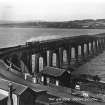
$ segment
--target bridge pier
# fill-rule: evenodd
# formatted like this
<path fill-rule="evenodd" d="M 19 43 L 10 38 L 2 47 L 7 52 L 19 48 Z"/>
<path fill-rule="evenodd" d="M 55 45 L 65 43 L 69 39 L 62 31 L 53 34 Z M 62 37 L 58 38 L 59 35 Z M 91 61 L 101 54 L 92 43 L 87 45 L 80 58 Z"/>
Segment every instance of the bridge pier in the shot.
<path fill-rule="evenodd" d="M 104 39 L 100 39 L 102 40 L 102 50 L 104 50 L 104 45 L 105 47 L 104 43 Z"/>
<path fill-rule="evenodd" d="M 100 53 L 99 48 L 99 40 L 97 40 L 97 52 Z"/>
<path fill-rule="evenodd" d="M 52 66 L 52 62 L 53 58 L 52 60 L 53 55 L 53 51 L 49 50 L 49 54 L 48 57 L 49 61 L 48 59 L 49 65 L 47 66 Z"/>
<path fill-rule="evenodd" d="M 66 48 L 67 52 L 67 61 L 68 65 L 70 65 L 71 57 L 71 46 L 69 46 Z"/>
<path fill-rule="evenodd" d="M 75 59 L 76 61 L 75 56 L 75 47 L 71 47 L 71 56 L 70 65 L 75 64 Z"/>
<path fill-rule="evenodd" d="M 30 75 L 32 72 L 32 54 L 31 53 L 27 53 L 26 57 L 27 56 L 26 60 L 27 58 L 27 63 L 28 67 L 27 65 Z"/>
<path fill-rule="evenodd" d="M 89 48 L 89 41 L 87 44 L 87 55 L 89 58 L 90 53 Z"/>
<path fill-rule="evenodd" d="M 104 39 L 104 50 L 105 48 L 105 37 Z"/>
<path fill-rule="evenodd" d="M 93 40 L 91 43 L 91 56 L 94 56 L 94 51 Z"/>
<path fill-rule="evenodd" d="M 43 58 L 43 66 L 47 66 L 47 51 L 43 51 L 41 55 Z"/>
<path fill-rule="evenodd" d="M 83 61 L 84 59 L 84 44 L 85 43 L 81 44 L 81 55 Z"/>
<path fill-rule="evenodd" d="M 101 41 L 100 39 L 98 40 L 99 46 L 99 52 L 101 53 L 102 52 L 102 48 Z"/>
<path fill-rule="evenodd" d="M 56 55 L 56 66 L 57 68 L 61 68 L 60 61 L 59 49 L 58 49 L 55 51 Z"/>
<path fill-rule="evenodd" d="M 35 54 L 35 68 L 34 73 L 39 73 L 39 56 L 40 58 L 39 54 Z"/>
<path fill-rule="evenodd" d="M 96 39 L 95 42 L 95 53 L 97 56 L 99 52 L 98 51 L 98 44 Z"/>
<path fill-rule="evenodd" d="M 84 43 L 84 57 L 86 60 L 87 56 L 87 45 L 88 44 Z"/>
<path fill-rule="evenodd" d="M 80 62 L 82 58 L 81 49 L 81 45 L 79 43 L 78 48 L 78 62 Z"/>
<path fill-rule="evenodd" d="M 78 63 L 78 46 L 75 46 L 75 55 L 76 63 Z"/>
<path fill-rule="evenodd" d="M 102 46 L 102 40 L 100 38 L 100 47 L 101 53 L 103 49 Z"/>
<path fill-rule="evenodd" d="M 59 50 L 59 60 L 60 58 L 59 62 L 60 68 L 62 68 L 63 62 L 63 47 L 60 47 Z"/>
<path fill-rule="evenodd" d="M 105 45 L 104 38 L 103 39 L 103 51 L 105 49 Z"/>

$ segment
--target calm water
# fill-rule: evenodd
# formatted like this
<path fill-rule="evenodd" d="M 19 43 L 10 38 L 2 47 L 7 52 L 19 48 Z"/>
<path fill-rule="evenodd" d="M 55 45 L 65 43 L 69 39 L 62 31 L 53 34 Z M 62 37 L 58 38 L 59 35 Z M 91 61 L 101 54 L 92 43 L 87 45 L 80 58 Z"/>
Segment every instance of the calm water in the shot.
<path fill-rule="evenodd" d="M 44 36 L 42 37 L 48 36 L 50 37 L 55 36 L 52 38 L 57 37 L 59 37 L 57 36 L 62 37 L 72 36 L 83 35 L 87 35 L 92 34 L 101 33 L 105 32 L 105 29 L 58 29 L 48 28 L 50 29 L 46 28 L 0 28 L 0 48 L 12 46 L 22 44 L 24 44 L 27 40 L 34 39 L 37 37 L 41 37 Z"/>

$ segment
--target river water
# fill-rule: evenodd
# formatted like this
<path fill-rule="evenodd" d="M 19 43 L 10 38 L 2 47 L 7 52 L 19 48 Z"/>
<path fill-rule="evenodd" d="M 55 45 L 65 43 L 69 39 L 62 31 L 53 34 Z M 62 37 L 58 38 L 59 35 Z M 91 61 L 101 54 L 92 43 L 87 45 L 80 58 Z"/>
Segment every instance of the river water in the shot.
<path fill-rule="evenodd" d="M 40 41 L 42 39 L 46 39 L 46 35 L 48 40 L 48 38 L 52 39 L 50 38 L 63 37 L 68 37 L 80 35 L 87 35 L 99 33 L 104 33 L 105 31 L 105 29 L 62 29 L 46 28 L 4 28 L 0 27 L 0 48 L 8 47 L 16 45 L 25 44 L 25 42 L 30 40 L 37 39 L 37 37 L 40 37 Z"/>

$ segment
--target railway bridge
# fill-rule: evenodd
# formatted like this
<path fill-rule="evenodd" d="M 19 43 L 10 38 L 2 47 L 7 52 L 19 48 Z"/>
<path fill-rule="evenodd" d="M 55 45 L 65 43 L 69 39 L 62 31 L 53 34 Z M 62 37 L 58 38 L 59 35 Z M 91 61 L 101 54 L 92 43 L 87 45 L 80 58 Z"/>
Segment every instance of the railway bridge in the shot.
<path fill-rule="evenodd" d="M 81 65 L 85 62 L 103 52 L 104 49 L 105 51 L 105 35 L 103 34 L 98 34 L 96 35 L 83 35 L 79 36 L 69 37 L 64 38 L 47 40 L 39 41 L 28 42 L 24 45 L 15 46 L 15 47 L 4 48 L 0 49 L 0 58 L 4 60 L 7 64 L 15 69 L 20 72 L 27 72 L 34 75 L 35 74 L 39 73 L 43 68 L 45 66 L 50 66 L 54 67 L 61 68 L 73 67 Z"/>

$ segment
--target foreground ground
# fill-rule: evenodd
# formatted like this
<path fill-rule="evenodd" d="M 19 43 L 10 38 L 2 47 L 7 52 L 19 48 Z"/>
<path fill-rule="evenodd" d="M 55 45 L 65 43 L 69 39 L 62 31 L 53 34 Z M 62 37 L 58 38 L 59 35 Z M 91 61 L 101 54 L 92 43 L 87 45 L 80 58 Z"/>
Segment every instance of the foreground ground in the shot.
<path fill-rule="evenodd" d="M 52 95 L 57 96 L 63 99 L 66 98 L 73 101 L 78 102 L 85 105 L 105 105 L 105 103 L 93 101 L 93 100 L 81 98 L 77 96 L 75 96 L 71 94 L 69 93 L 71 92 L 68 93 L 63 91 L 58 88 L 53 88 L 48 86 L 44 86 L 37 84 L 32 83 L 23 79 L 24 78 L 21 78 L 15 74 L 9 71 L 7 71 L 7 68 L 1 60 L 0 63 L 0 73 L 1 77 L 9 80 L 12 81 L 25 85 L 26 85 L 35 90 L 35 91 L 38 90 L 44 90 L 51 94 Z M 69 105 L 73 105 L 70 101 L 67 101 L 72 104 Z M 66 91 L 66 87 L 65 90 Z"/>

